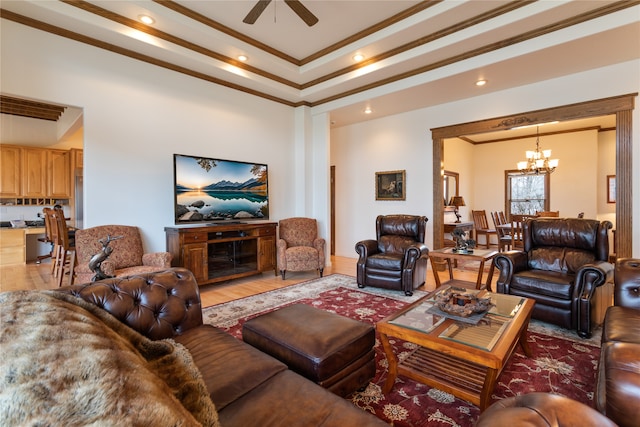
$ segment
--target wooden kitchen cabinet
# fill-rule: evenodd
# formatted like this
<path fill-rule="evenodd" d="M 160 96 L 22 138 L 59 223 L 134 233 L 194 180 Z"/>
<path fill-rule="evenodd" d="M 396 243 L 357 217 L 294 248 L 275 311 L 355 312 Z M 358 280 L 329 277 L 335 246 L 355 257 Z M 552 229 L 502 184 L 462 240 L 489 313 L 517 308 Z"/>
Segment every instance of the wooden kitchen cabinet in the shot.
<path fill-rule="evenodd" d="M 24 229 L 2 229 L 0 232 L 0 265 L 7 265 L 24 264 L 26 261 L 26 237 Z"/>
<path fill-rule="evenodd" d="M 39 148 L 22 148 L 22 192 L 21 196 L 26 197 L 47 197 L 48 189 L 47 183 L 48 167 L 48 154 L 47 150 Z"/>
<path fill-rule="evenodd" d="M 0 197 L 9 198 L 42 199 L 46 198 L 55 199 L 69 199 L 72 195 L 72 150 L 49 149 L 37 147 L 33 147 L 6 145 L 0 145 L 0 159 L 1 163 L 0 180 Z M 74 150 L 74 161 L 82 157 L 82 150 Z M 16 200 L 13 204 L 24 204 Z"/>
<path fill-rule="evenodd" d="M 21 148 L 14 146 L 0 146 L 0 197 L 17 197 L 21 195 Z"/>
<path fill-rule="evenodd" d="M 83 150 L 79 149 L 71 149 L 70 152 L 71 153 L 72 169 L 82 169 L 83 167 Z"/>
<path fill-rule="evenodd" d="M 66 199 L 71 197 L 71 153 L 67 150 L 48 150 L 48 197 Z"/>
<path fill-rule="evenodd" d="M 277 224 L 272 222 L 248 222 L 250 223 L 186 225 L 170 227 L 165 227 L 167 249 L 172 255 L 172 266 L 187 268 L 193 273 L 199 285 L 216 283 L 261 273 L 272 269 L 277 276 L 276 253 L 276 230 Z"/>

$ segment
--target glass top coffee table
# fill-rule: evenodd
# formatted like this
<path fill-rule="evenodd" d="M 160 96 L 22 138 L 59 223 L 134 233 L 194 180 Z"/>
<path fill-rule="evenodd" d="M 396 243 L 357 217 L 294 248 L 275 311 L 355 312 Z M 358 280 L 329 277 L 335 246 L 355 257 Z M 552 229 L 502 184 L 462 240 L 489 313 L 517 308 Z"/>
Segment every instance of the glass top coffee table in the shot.
<path fill-rule="evenodd" d="M 435 304 L 435 296 L 450 287 L 446 285 L 376 324 L 389 366 L 389 371 L 383 392 L 390 393 L 399 374 L 452 394 L 476 405 L 483 411 L 488 405 L 498 377 L 519 342 L 526 356 L 532 355 L 526 339 L 529 322 L 535 301 L 531 299 L 483 291 L 471 291 L 461 288 L 460 292 L 474 292 L 480 297 L 490 297 L 494 306 L 474 324 L 469 319 L 457 320 L 440 311 Z M 418 345 L 417 349 L 400 362 L 389 343 L 389 335 Z"/>

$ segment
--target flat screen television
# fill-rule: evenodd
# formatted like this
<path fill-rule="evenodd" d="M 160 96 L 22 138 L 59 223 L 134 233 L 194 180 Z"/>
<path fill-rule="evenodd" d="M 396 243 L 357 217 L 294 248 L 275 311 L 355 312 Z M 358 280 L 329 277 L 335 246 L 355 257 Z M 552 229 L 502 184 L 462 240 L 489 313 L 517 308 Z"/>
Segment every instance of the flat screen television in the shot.
<path fill-rule="evenodd" d="M 268 166 L 263 164 L 178 154 L 174 154 L 175 223 L 216 223 L 226 221 L 242 222 L 246 220 L 269 219 L 268 179 Z"/>

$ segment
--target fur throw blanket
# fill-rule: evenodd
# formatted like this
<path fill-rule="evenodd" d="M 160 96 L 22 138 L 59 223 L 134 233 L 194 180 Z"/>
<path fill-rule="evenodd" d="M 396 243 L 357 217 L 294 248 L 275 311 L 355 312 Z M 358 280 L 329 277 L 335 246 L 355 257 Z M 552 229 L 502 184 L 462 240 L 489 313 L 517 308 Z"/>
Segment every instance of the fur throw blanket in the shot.
<path fill-rule="evenodd" d="M 217 414 L 201 376 L 187 349 L 172 340 L 152 341 L 121 323 L 104 310 L 73 296 L 53 291 L 19 291 L 0 293 L 0 419 L 3 426 L 29 425 L 34 426 L 218 426 Z"/>

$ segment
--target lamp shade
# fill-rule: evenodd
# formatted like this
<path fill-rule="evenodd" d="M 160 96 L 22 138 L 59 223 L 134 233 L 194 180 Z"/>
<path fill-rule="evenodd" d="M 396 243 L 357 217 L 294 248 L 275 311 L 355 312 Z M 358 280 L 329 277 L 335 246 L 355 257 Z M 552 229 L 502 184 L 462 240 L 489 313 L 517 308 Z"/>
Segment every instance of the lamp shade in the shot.
<path fill-rule="evenodd" d="M 450 206 L 454 206 L 458 207 L 462 206 L 466 206 L 464 199 L 462 196 L 452 196 L 449 203 Z"/>

